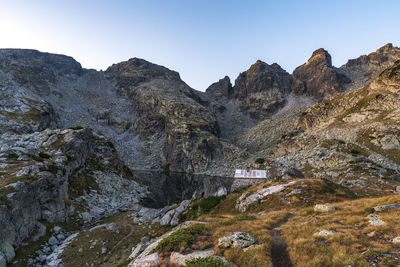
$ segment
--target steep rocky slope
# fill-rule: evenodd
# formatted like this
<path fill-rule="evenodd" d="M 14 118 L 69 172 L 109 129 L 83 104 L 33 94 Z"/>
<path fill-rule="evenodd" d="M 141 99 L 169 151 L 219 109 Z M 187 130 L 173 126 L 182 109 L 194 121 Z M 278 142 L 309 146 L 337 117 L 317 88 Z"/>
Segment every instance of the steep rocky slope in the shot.
<path fill-rule="evenodd" d="M 400 59 L 400 47 L 394 47 L 390 42 L 382 47 L 371 53 L 367 55 L 363 55 L 355 59 L 351 59 L 345 64 L 340 67 L 339 70 L 341 72 L 351 79 L 352 82 L 344 85 L 347 90 L 357 89 L 372 81 L 374 79 L 386 68 L 390 66 Z"/>
<path fill-rule="evenodd" d="M 227 76 L 223 77 L 225 78 L 219 80 L 219 81 L 214 83 L 207 88 L 205 92 L 206 94 L 207 95 L 216 100 L 224 103 L 226 102 L 233 97 L 233 87 L 231 83 L 230 78 Z"/>
<path fill-rule="evenodd" d="M 79 63 L 69 57 L 44 53 L 32 50 L 1 50 L 2 100 L 3 105 L 0 120 L 2 129 L 17 132 L 29 132 L 50 127 L 62 128 L 76 126 L 89 127 L 111 138 L 123 160 L 132 168 L 141 169 L 159 169 L 164 165 L 175 171 L 200 172 L 207 170 L 211 159 L 225 162 L 232 148 L 229 144 L 218 141 L 221 133 L 214 111 L 223 109 L 220 104 L 212 101 L 203 93 L 193 90 L 181 80 L 178 73 L 137 58 L 111 66 L 106 72 L 82 69 Z"/>
<path fill-rule="evenodd" d="M 291 81 L 291 76 L 276 63 L 269 65 L 259 60 L 246 71 L 240 74 L 235 81 L 235 84 L 233 90 L 233 96 L 234 102 L 238 109 L 253 119 L 260 120 L 267 118 L 285 105 L 286 101 L 286 96 L 289 92 Z"/>
<path fill-rule="evenodd" d="M 400 64 L 396 64 L 382 72 L 374 81 L 362 88 L 346 93 L 339 94 L 332 98 L 323 101 L 306 110 L 300 117 L 297 123 L 297 130 L 283 139 L 274 151 L 273 156 L 276 160 L 295 166 L 311 177 L 324 177 L 358 189 L 359 193 L 368 195 L 381 194 L 382 190 L 393 191 L 396 184 L 399 179 L 400 164 L 399 159 L 399 110 L 399 74 Z"/>

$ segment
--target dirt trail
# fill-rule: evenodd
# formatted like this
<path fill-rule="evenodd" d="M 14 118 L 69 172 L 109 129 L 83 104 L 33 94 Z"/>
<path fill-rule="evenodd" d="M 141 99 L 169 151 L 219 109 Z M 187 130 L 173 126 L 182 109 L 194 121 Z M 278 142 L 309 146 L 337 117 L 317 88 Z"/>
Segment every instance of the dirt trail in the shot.
<path fill-rule="evenodd" d="M 286 244 L 281 234 L 279 227 L 285 223 L 292 217 L 295 215 L 293 213 L 292 215 L 279 222 L 275 225 L 274 224 L 274 228 L 270 230 L 270 234 L 273 240 L 271 250 L 271 256 L 273 267 L 292 267 L 294 266 L 291 261 L 288 253 Z"/>

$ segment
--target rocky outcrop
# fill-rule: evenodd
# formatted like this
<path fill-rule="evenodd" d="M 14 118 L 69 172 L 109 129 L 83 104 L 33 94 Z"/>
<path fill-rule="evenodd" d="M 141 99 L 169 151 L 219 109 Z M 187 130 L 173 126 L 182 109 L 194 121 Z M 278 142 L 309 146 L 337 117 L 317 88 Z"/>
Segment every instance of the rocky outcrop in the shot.
<path fill-rule="evenodd" d="M 132 102 L 137 119 L 136 127 L 142 140 L 163 140 L 161 159 L 161 165 L 168 165 L 170 170 L 191 172 L 200 170 L 215 154 L 220 145 L 218 141 L 219 129 L 215 116 L 202 104 L 206 103 L 202 96 L 189 87 L 180 79 L 178 74 L 163 67 L 138 59 L 133 59 L 111 66 L 106 72 L 107 76 L 112 82 L 116 90 Z"/>
<path fill-rule="evenodd" d="M 210 249 L 199 251 L 194 251 L 188 254 L 182 254 L 178 252 L 172 252 L 170 258 L 170 264 L 173 266 L 186 266 L 186 262 L 194 259 L 203 258 L 209 257 L 214 255 L 215 254 L 213 249 L 212 248 Z"/>
<path fill-rule="evenodd" d="M 38 131 L 48 128 L 89 127 L 111 139 L 124 162 L 133 169 L 155 169 L 168 168 L 172 171 L 203 172 L 214 162 L 227 162 L 224 157 L 229 157 L 233 148 L 229 144 L 219 141 L 220 133 L 219 121 L 214 113 L 222 112 L 225 108 L 213 100 L 204 93 L 193 90 L 181 80 L 178 73 L 161 66 L 136 58 L 113 65 L 104 72 L 84 69 L 73 58 L 45 53 L 33 50 L 14 50 L 2 49 L 0 53 L 0 84 L 2 88 L 0 102 L 0 130 L 21 133 Z"/>
<path fill-rule="evenodd" d="M 400 118 L 399 113 L 399 92 L 398 85 L 400 81 L 398 62 L 382 72 L 375 80 L 363 87 L 349 92 L 341 93 L 333 97 L 320 102 L 307 109 L 300 115 L 296 125 L 296 130 L 286 136 L 279 141 L 278 145 L 274 147 L 274 159 L 285 164 L 294 166 L 308 176 L 319 178 L 327 178 L 344 185 L 348 185 L 359 194 L 376 195 L 383 195 L 385 190 L 394 191 L 397 185 L 394 179 L 400 169 L 399 154 L 396 149 L 397 144 Z"/>
<path fill-rule="evenodd" d="M 211 85 L 206 89 L 206 93 L 209 97 L 222 103 L 225 103 L 229 101 L 233 96 L 233 88 L 229 77 L 225 76 L 224 78 L 219 80 L 219 81 L 214 83 Z"/>
<path fill-rule="evenodd" d="M 281 184 L 275 185 L 265 188 L 259 189 L 256 193 L 252 194 L 248 192 L 243 193 L 237 200 L 236 203 L 235 207 L 238 211 L 242 212 L 246 212 L 249 208 L 251 206 L 257 204 L 261 200 L 269 195 L 278 193 L 285 189 L 285 187 L 289 186 L 296 183 L 296 181 L 293 181 L 286 184 Z"/>
<path fill-rule="evenodd" d="M 14 256 L 14 250 L 40 226 L 39 220 L 44 220 L 50 223 L 64 222 L 74 217 L 79 221 L 79 213 L 74 209 L 80 195 L 88 193 L 99 188 L 95 180 L 91 178 L 95 170 L 106 169 L 109 175 L 119 175 L 127 179 L 134 179 L 125 172 L 124 164 L 120 161 L 108 139 L 98 135 L 87 129 L 75 130 L 71 129 L 61 130 L 49 130 L 20 135 L 4 133 L 0 137 L 0 156 L 2 175 L 0 182 L 0 241 L 0 252 L 6 256 L 8 263 Z M 135 184 L 135 191 L 130 192 L 131 197 L 141 197 L 139 192 L 146 193 L 138 184 Z M 80 204 L 80 209 L 93 210 L 93 206 L 88 203 L 84 202 Z M 106 216 L 106 211 L 102 214 L 98 214 L 97 219 Z M 108 196 L 104 195 L 103 201 Z"/>
<path fill-rule="evenodd" d="M 316 204 L 314 207 L 314 211 L 319 212 L 331 212 L 336 210 L 334 206 L 327 204 Z"/>
<path fill-rule="evenodd" d="M 355 59 L 351 59 L 345 64 L 340 67 L 339 71 L 344 74 L 351 79 L 352 83 L 345 84 L 346 90 L 351 90 L 359 88 L 365 85 L 370 82 L 378 76 L 384 69 L 393 65 L 396 61 L 400 59 L 400 48 L 393 46 L 390 42 L 382 47 L 371 53 L 367 55 L 363 55 Z"/>
<path fill-rule="evenodd" d="M 171 225 L 173 226 L 178 225 L 180 215 L 187 210 L 190 204 L 191 200 L 184 200 L 178 205 L 175 204 L 158 209 L 143 207 L 136 213 L 134 213 L 130 216 L 133 220 L 133 222 L 139 224 L 139 225 L 144 224 L 154 224 L 158 223 L 162 225 Z"/>
<path fill-rule="evenodd" d="M 235 81 L 234 91 L 233 96 L 236 107 L 241 111 L 255 120 L 262 120 L 269 117 L 285 105 L 286 101 L 285 97 L 289 92 L 292 80 L 291 75 L 284 70 L 276 63 L 269 65 L 259 60 L 246 71 L 240 74 Z"/>
<path fill-rule="evenodd" d="M 321 100 L 327 97 L 329 97 L 345 90 L 344 84 L 349 83 L 351 80 L 345 75 L 340 72 L 334 67 L 333 68 L 330 54 L 325 50 L 321 48 L 313 52 L 311 58 L 304 64 L 296 68 L 293 73 L 293 82 L 291 88 L 291 92 L 296 95 L 310 96 L 318 100 Z"/>
<path fill-rule="evenodd" d="M 231 235 L 219 238 L 218 243 L 218 247 L 221 248 L 246 248 L 256 243 L 256 241 L 254 237 L 249 234 L 245 232 L 236 232 Z"/>

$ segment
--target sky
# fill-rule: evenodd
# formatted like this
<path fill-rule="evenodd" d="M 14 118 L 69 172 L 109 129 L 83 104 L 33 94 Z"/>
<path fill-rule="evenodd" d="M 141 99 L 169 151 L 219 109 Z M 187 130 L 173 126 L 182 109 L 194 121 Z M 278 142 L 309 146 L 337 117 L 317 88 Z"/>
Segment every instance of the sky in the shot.
<path fill-rule="evenodd" d="M 289 1 L 249 0 L 245 1 L 233 0 L 112 0 L 30 0 L 0 0 L 0 48 L 27 48 L 72 56 L 86 68 L 100 69 L 105 70 L 108 66 L 133 57 L 139 57 L 179 72 L 183 80 L 193 88 L 204 91 L 209 85 L 227 75 L 234 81 L 238 75 L 259 59 L 269 64 L 276 62 L 290 73 L 309 58 L 314 50 L 322 47 L 328 50 L 335 66 L 340 66 L 348 60 L 373 51 L 389 42 L 400 47 L 400 0 L 363 0 Z"/>

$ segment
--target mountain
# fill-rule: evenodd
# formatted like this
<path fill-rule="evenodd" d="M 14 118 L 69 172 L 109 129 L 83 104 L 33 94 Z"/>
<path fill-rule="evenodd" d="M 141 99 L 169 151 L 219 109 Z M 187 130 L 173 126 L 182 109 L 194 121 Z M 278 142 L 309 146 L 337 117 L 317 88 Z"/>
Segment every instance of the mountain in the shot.
<path fill-rule="evenodd" d="M 233 97 L 236 107 L 246 115 L 255 120 L 261 120 L 266 118 L 284 106 L 286 102 L 285 97 L 289 92 L 291 81 L 291 76 L 276 63 L 269 65 L 259 60 L 246 71 L 242 73 L 236 78 L 234 87 L 233 88 Z"/>
<path fill-rule="evenodd" d="M 226 102 L 233 97 L 233 88 L 229 77 L 225 76 L 224 78 L 219 80 L 219 81 L 214 83 L 207 88 L 205 92 L 210 98 L 213 98 L 221 102 Z"/>
<path fill-rule="evenodd" d="M 212 251 L 227 260 L 239 264 L 250 262 L 260 265 L 274 260 L 268 240 L 276 243 L 279 235 L 272 226 L 293 217 L 293 222 L 299 225 L 303 232 L 282 227 L 289 250 L 287 258 L 301 265 L 303 251 L 296 250 L 295 235 L 308 244 L 302 244 L 314 252 L 315 241 L 305 229 L 312 224 L 312 231 L 323 231 L 313 223 L 321 217 L 325 228 L 337 223 L 327 215 L 315 215 L 310 206 L 320 203 L 346 201 L 350 204 L 337 204 L 340 216 L 350 221 L 345 207 L 353 207 L 358 216 L 356 225 L 365 227 L 364 220 L 372 208 L 361 206 L 365 201 L 374 205 L 394 204 L 389 195 L 399 191 L 400 169 L 400 76 L 399 49 L 389 44 L 372 53 L 349 61 L 339 68 L 333 66 L 328 51 L 317 49 L 308 61 L 290 74 L 275 63 L 270 65 L 259 60 L 236 78 L 233 86 L 228 76 L 213 84 L 204 92 L 196 91 L 181 80 L 179 73 L 137 57 L 112 65 L 104 71 L 85 69 L 71 57 L 20 49 L 0 49 L 0 241 L 0 267 L 8 264 L 35 266 L 56 266 L 61 261 L 74 267 L 89 263 L 105 266 L 128 264 L 132 246 L 138 244 L 137 253 L 148 250 L 162 263 L 170 261 L 173 255 L 164 245 L 151 247 L 159 236 L 178 224 L 182 230 L 200 215 L 212 226 L 189 228 L 192 237 L 200 242 L 180 244 L 179 252 L 203 251 L 218 244 L 216 237 L 229 240 L 228 232 L 239 231 L 242 226 L 261 243 L 251 248 L 257 256 L 249 259 L 244 250 L 219 247 Z M 231 177 L 235 168 L 264 169 L 270 181 L 244 189 L 234 189 Z M 361 255 L 352 262 L 347 254 L 335 262 L 358 265 L 374 261 Z M 357 238 L 348 228 L 355 224 L 341 223 L 335 231 Z M 335 252 L 343 244 L 333 238 Z M 383 253 L 376 257 L 381 265 L 391 261 L 382 261 Z M 362 247 L 377 247 L 363 240 Z M 392 226 L 396 220 L 382 216 Z M 280 216 L 271 216 L 278 208 Z M 315 258 L 321 265 L 325 259 Z M 251 240 L 246 234 L 239 235 Z M 272 227 L 268 232 L 265 225 Z"/>
<path fill-rule="evenodd" d="M 298 95 L 310 96 L 318 100 L 324 99 L 324 98 L 335 95 L 337 93 L 344 91 L 344 84 L 350 83 L 351 80 L 345 75 L 338 72 L 336 68 L 332 66 L 331 56 L 327 51 L 321 48 L 313 52 L 311 58 L 304 64 L 296 68 L 293 73 L 293 82 L 291 88 L 291 93 Z"/>
<path fill-rule="evenodd" d="M 390 42 L 382 47 L 371 53 L 367 55 L 363 55 L 355 59 L 351 59 L 345 64 L 339 68 L 341 72 L 351 79 L 352 82 L 345 85 L 347 90 L 351 90 L 359 88 L 376 78 L 383 70 L 392 65 L 398 60 L 400 60 L 400 47 L 394 47 Z"/>

